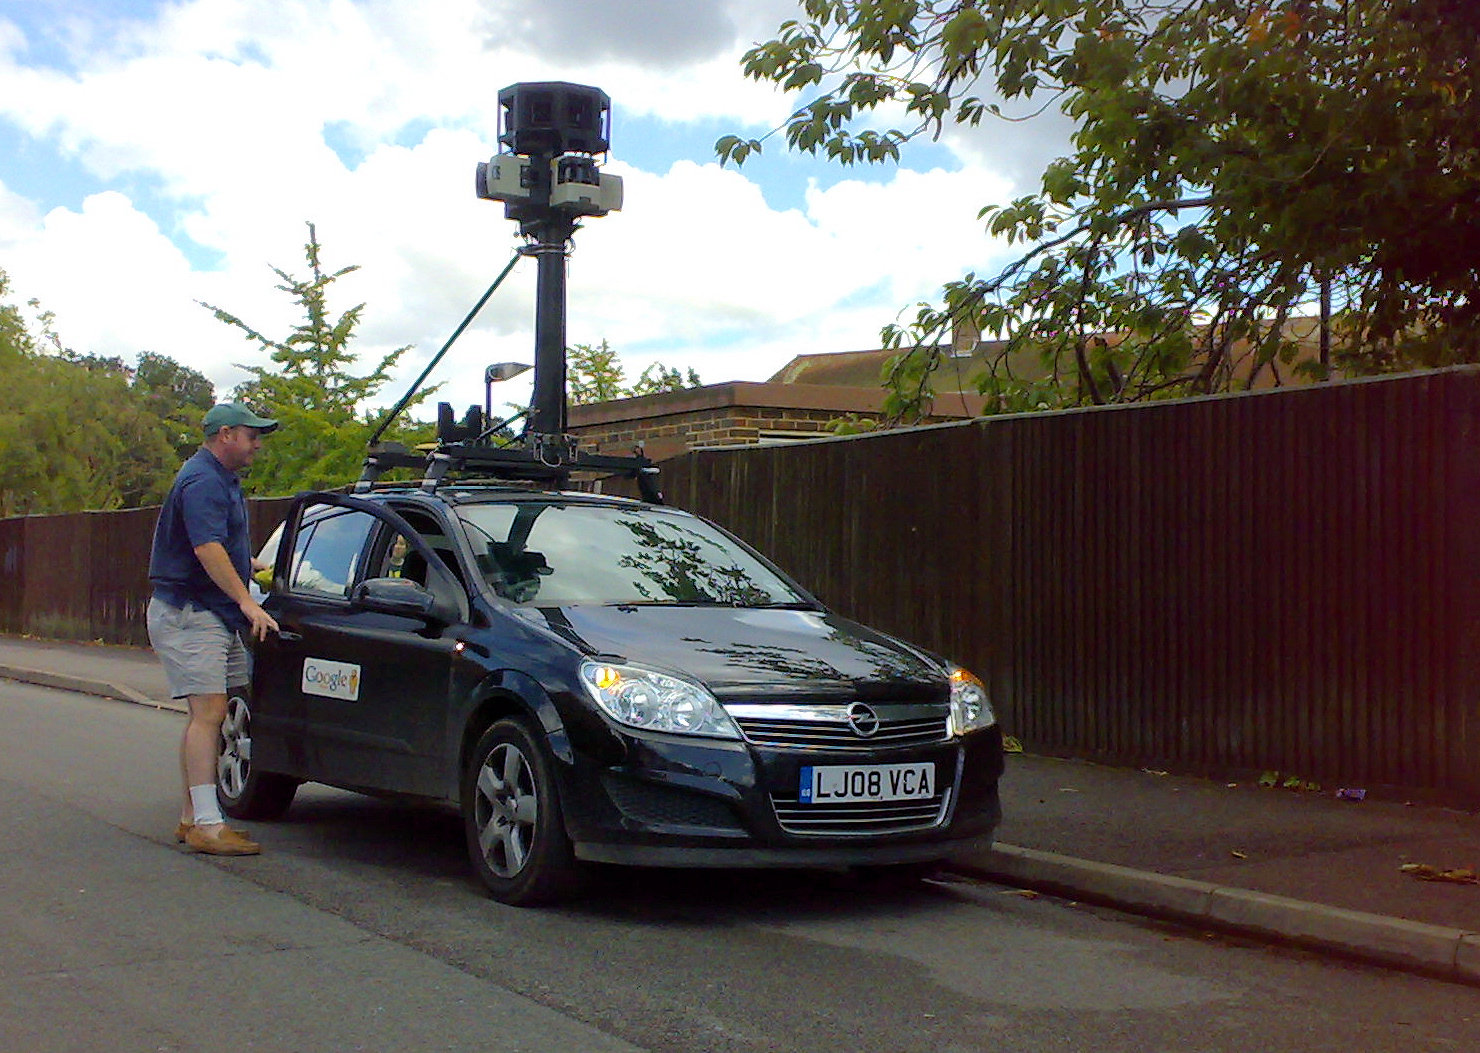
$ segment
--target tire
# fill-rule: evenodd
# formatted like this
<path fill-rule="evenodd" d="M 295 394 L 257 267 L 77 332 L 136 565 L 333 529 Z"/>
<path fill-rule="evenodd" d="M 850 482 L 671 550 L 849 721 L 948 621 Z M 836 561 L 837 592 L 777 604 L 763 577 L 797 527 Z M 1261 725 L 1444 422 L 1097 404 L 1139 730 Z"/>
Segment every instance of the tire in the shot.
<path fill-rule="evenodd" d="M 228 699 L 226 716 L 222 726 L 222 748 L 217 767 L 217 796 L 223 812 L 231 818 L 271 820 L 281 817 L 292 803 L 300 781 L 278 773 L 263 771 L 252 763 L 251 714 L 246 700 L 238 694 Z"/>
<path fill-rule="evenodd" d="M 495 899 L 514 906 L 533 906 L 553 903 L 571 896 L 580 888 L 582 872 L 565 829 L 551 759 L 539 731 L 522 717 L 501 718 L 482 735 L 470 757 L 462 779 L 461 805 L 467 845 L 473 869 Z"/>

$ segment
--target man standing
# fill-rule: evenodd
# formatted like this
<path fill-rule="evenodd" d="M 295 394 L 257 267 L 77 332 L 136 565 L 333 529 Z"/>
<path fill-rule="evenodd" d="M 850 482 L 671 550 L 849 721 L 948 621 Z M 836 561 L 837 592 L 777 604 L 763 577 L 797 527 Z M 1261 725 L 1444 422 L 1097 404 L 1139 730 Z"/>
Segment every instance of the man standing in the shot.
<path fill-rule="evenodd" d="M 182 465 L 163 504 L 155 530 L 149 572 L 154 591 L 146 612 L 150 642 L 161 660 L 173 697 L 187 699 L 189 716 L 179 750 L 185 799 L 175 837 L 196 851 L 216 855 L 248 855 L 260 852 L 260 845 L 225 824 L 216 796 L 216 772 L 229 690 L 248 684 L 247 656 L 240 633 L 247 629 L 258 641 L 279 626 L 251 596 L 247 584 L 253 569 L 245 499 L 236 474 L 253 462 L 265 435 L 276 429 L 279 422 L 261 417 L 238 403 L 217 404 L 204 416 L 205 445 Z"/>

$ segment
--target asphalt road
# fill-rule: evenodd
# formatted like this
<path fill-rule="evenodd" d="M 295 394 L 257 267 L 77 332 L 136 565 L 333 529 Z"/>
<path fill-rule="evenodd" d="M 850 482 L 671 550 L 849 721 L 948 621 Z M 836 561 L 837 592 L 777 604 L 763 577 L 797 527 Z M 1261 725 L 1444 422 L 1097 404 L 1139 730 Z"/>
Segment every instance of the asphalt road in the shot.
<path fill-rule="evenodd" d="M 466 869 L 456 817 L 318 788 L 304 790 L 285 822 L 251 827 L 265 846 L 262 857 L 217 861 L 174 846 L 176 714 L 0 680 L 0 962 L 0 1048 L 7 1051 L 348 1050 L 750 1051 L 814 1053 L 995 1051 L 1405 1053 L 1473 1048 L 1480 1039 L 1480 989 L 1165 927 L 1099 909 L 968 882 L 884 890 L 844 874 L 608 870 L 591 896 L 567 909 L 532 911 L 503 907 L 481 895 Z"/>

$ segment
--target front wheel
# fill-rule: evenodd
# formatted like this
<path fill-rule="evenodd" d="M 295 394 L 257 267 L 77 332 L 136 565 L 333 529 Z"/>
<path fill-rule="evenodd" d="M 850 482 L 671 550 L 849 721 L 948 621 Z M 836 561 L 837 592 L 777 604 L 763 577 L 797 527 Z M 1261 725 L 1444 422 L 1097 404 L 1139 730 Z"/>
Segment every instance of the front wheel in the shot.
<path fill-rule="evenodd" d="M 494 898 L 517 907 L 549 904 L 573 894 L 580 885 L 581 872 L 564 825 L 550 758 L 538 732 L 522 717 L 500 719 L 481 736 L 464 772 L 461 801 L 467 844 L 473 867 Z"/>
<path fill-rule="evenodd" d="M 223 811 L 231 818 L 269 820 L 281 817 L 291 804 L 299 784 L 298 780 L 278 773 L 262 771 L 252 761 L 251 709 L 245 699 L 238 694 L 228 699 L 226 716 L 221 727 L 222 749 L 217 765 L 217 797 Z"/>

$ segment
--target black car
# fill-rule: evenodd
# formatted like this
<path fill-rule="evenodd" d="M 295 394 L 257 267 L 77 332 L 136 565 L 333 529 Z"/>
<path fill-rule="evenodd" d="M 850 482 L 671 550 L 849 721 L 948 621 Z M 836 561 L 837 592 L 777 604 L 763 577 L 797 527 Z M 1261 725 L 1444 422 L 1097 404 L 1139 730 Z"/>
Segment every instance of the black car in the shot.
<path fill-rule="evenodd" d="M 354 496 L 319 492 L 298 497 L 277 537 L 272 585 L 265 603 L 281 630 L 256 648 L 251 699 L 231 701 L 217 790 L 229 816 L 266 819 L 283 814 L 301 781 L 457 804 L 473 865 L 495 897 L 511 904 L 547 903 L 573 891 L 586 862 L 675 866 L 860 866 L 899 869 L 939 860 L 959 847 L 989 842 L 998 823 L 1002 743 L 987 693 L 977 677 L 910 645 L 833 614 L 758 554 L 713 524 L 680 510 L 620 498 L 502 486 L 449 485 L 432 491 L 407 486 Z"/>

